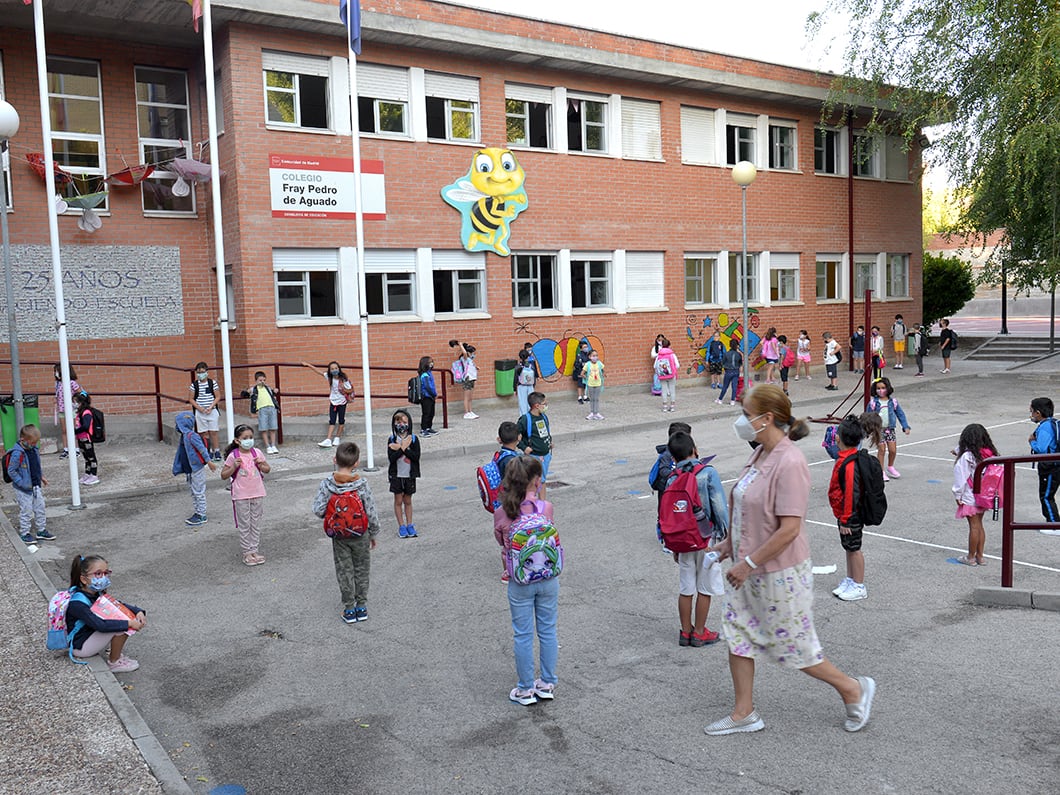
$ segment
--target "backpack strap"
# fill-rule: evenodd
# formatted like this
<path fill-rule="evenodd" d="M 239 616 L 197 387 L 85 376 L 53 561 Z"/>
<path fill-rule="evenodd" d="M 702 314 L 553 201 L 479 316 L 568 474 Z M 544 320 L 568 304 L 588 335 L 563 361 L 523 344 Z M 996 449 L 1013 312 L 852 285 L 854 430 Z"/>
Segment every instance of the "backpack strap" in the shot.
<path fill-rule="evenodd" d="M 70 660 L 77 664 L 85 665 L 89 661 L 77 659 L 74 655 L 73 643 L 76 636 L 84 627 L 86 622 L 79 619 L 74 624 L 73 628 L 67 630 L 68 650 L 68 655 Z M 75 590 L 71 594 L 68 602 L 76 600 L 91 606 L 92 603 L 85 594 L 79 590 Z"/>

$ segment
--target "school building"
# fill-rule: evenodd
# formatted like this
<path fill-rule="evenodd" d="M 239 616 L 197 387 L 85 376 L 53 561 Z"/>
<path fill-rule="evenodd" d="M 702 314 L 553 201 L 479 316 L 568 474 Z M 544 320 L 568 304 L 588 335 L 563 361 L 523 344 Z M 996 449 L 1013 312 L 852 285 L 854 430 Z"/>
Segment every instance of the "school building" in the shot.
<path fill-rule="evenodd" d="M 791 339 L 808 329 L 819 366 L 825 329 L 845 340 L 851 293 L 862 323 L 864 290 L 874 289 L 873 318 L 886 330 L 897 313 L 919 320 L 921 289 L 920 156 L 898 140 L 864 131 L 865 114 L 822 124 L 829 75 L 752 60 L 425 0 L 362 0 L 362 46 L 355 73 L 364 201 L 365 294 L 371 362 L 383 367 L 414 367 L 422 354 L 448 368 L 453 338 L 478 347 L 481 395 L 493 394 L 493 364 L 533 342 L 551 389 L 566 389 L 576 341 L 587 336 L 601 351 L 610 384 L 648 383 L 655 334 L 665 333 L 692 376 L 714 326 L 737 338 L 741 335 L 741 190 L 732 180 L 732 165 L 749 159 L 759 171 L 747 194 L 750 341 L 772 325 Z M 347 40 L 335 0 L 213 0 L 218 111 L 218 152 L 209 152 L 202 43 L 184 0 L 45 0 L 48 100 L 63 198 L 59 222 L 70 349 L 83 383 L 99 391 L 152 391 L 146 372 L 108 363 L 158 363 L 190 369 L 198 359 L 220 364 L 220 346 L 210 184 L 197 180 L 199 164 L 216 157 L 222 170 L 223 244 L 234 363 L 341 361 L 359 387 L 360 341 Z M 35 160 L 43 150 L 31 7 L 18 0 L 0 0 L 0 91 L 22 116 L 5 168 L 21 359 L 57 360 L 45 182 Z M 374 393 L 401 395 L 409 373 L 386 370 L 373 375 Z M 291 391 L 323 391 L 316 375 L 287 368 L 283 384 Z M 26 391 L 51 392 L 51 369 L 27 367 Z M 185 396 L 187 375 L 165 372 L 161 391 Z M 112 409 L 148 410 L 143 397 L 108 400 Z M 287 412 L 319 412 L 320 400 L 288 400 Z M 7 357 L 7 327 L 0 323 L 0 357 Z M 237 389 L 252 380 L 242 369 L 233 377 Z M 0 391 L 9 391 L 10 373 L 4 368 Z"/>

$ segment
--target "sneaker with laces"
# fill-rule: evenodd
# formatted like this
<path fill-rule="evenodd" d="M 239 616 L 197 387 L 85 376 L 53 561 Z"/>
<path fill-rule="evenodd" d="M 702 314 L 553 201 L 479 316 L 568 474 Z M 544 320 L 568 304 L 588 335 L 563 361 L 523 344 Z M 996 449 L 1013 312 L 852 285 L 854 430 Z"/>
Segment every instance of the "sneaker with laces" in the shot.
<path fill-rule="evenodd" d="M 598 420 L 603 420 L 606 418 L 601 414 L 597 413 L 596 415 L 595 413 L 595 419 Z"/>
<path fill-rule="evenodd" d="M 898 480 L 901 476 L 900 472 L 893 466 L 888 466 L 887 471 L 891 477 Z"/>
<path fill-rule="evenodd" d="M 185 524 L 189 526 L 199 526 L 204 524 L 208 521 L 206 516 L 196 513 L 186 519 Z"/>
<path fill-rule="evenodd" d="M 399 525 L 398 532 L 399 538 L 408 538 L 407 526 L 405 525 Z"/>
<path fill-rule="evenodd" d="M 408 538 L 414 538 L 418 537 L 418 535 L 414 525 L 410 524 L 406 526 L 406 534 Z"/>
<path fill-rule="evenodd" d="M 735 404 L 735 400 L 730 400 L 729 404 L 730 406 L 734 406 Z"/>
<path fill-rule="evenodd" d="M 843 601 L 859 601 L 867 598 L 867 589 L 865 585 L 853 582 L 851 582 L 848 587 L 836 596 Z"/>
<path fill-rule="evenodd" d="M 470 420 L 478 419 L 480 416 L 473 412 L 468 412 L 463 415 L 463 419 Z"/>
<path fill-rule="evenodd" d="M 85 476 L 84 481 L 82 481 L 84 485 L 97 485 L 100 481 L 99 477 L 93 474 L 89 474 Z"/>
<path fill-rule="evenodd" d="M 533 688 L 523 689 L 516 687 L 510 691 L 509 699 L 513 702 L 525 706 L 533 705 L 538 700 Z"/>
<path fill-rule="evenodd" d="M 109 670 L 113 673 L 118 673 L 131 672 L 136 670 L 140 667 L 138 661 L 122 655 L 116 660 L 107 662 Z"/>
<path fill-rule="evenodd" d="M 36 532 L 36 540 L 42 540 L 47 541 L 56 540 L 56 536 L 47 530 L 43 529 Z"/>
<path fill-rule="evenodd" d="M 691 646 L 691 642 L 692 632 L 686 632 L 682 630 L 679 633 L 679 646 L 683 647 L 687 647 Z"/>
<path fill-rule="evenodd" d="M 720 405 L 721 403 L 722 405 L 722 400 L 720 399 L 715 399 L 715 403 Z"/>
<path fill-rule="evenodd" d="M 538 699 L 547 700 L 553 700 L 555 696 L 554 695 L 555 685 L 552 683 L 543 682 L 545 681 L 538 679 L 534 681 L 533 692 Z"/>
<path fill-rule="evenodd" d="M 22 542 L 28 545 L 35 544 L 35 539 L 32 533 L 27 533 L 19 535 Z"/>
<path fill-rule="evenodd" d="M 63 449 L 60 454 L 60 458 L 63 459 L 68 459 L 69 455 L 69 451 L 67 448 L 63 448 Z"/>
<path fill-rule="evenodd" d="M 341 617 L 344 622 L 349 624 L 353 623 L 357 623 L 358 620 L 355 609 L 347 609 L 342 611 Z"/>
<path fill-rule="evenodd" d="M 849 587 L 853 582 L 852 578 L 846 577 L 841 582 L 836 588 L 832 590 L 832 594 L 837 597 Z"/>
<path fill-rule="evenodd" d="M 358 622 L 368 621 L 368 614 L 366 606 L 357 606 L 354 611 Z"/>
<path fill-rule="evenodd" d="M 333 445 L 331 438 L 326 438 L 318 443 L 318 446 L 322 448 L 331 448 Z"/>
<path fill-rule="evenodd" d="M 704 628 L 703 634 L 693 633 L 691 637 L 691 646 L 698 648 L 716 643 L 720 637 L 717 632 L 713 632 L 706 628 Z"/>
<path fill-rule="evenodd" d="M 922 372 L 918 372 L 913 376 L 916 377 L 924 377 L 925 374 Z"/>

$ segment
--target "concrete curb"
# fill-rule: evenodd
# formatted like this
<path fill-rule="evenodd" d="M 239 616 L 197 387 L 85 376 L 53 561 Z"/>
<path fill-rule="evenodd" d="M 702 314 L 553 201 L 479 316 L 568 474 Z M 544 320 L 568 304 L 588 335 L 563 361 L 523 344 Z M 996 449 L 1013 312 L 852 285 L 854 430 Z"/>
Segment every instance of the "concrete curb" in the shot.
<path fill-rule="evenodd" d="M 982 586 L 975 589 L 973 595 L 973 603 L 980 606 L 999 607 L 1019 607 L 1060 612 L 1060 593 L 1052 592 L 1039 592 L 1026 589 L 1006 588 L 999 586 Z"/>
<path fill-rule="evenodd" d="M 192 790 L 120 684 L 100 656 L 90 658 L 87 666 L 129 736 L 137 747 L 142 757 L 165 792 L 171 795 L 194 795 Z M 36 559 L 23 543 L 6 516 L 0 511 L 0 526 L 19 556 L 27 571 L 41 592 L 45 604 L 59 588 L 53 584 Z"/>

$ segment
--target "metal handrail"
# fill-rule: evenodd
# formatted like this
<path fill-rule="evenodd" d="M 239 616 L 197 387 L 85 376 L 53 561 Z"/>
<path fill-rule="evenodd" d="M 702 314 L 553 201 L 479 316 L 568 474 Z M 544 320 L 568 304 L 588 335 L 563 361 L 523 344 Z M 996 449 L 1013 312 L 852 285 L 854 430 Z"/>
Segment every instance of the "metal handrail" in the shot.
<path fill-rule="evenodd" d="M 1009 588 L 1013 587 L 1014 542 L 1014 531 L 1021 530 L 1060 529 L 1060 522 L 1048 522 L 1018 523 L 1014 521 L 1015 464 L 1032 463 L 1060 462 L 1060 453 L 1053 454 L 1032 454 L 1021 456 L 997 456 L 984 459 L 977 465 L 973 473 L 972 490 L 977 493 L 981 485 L 982 474 L 986 467 L 993 464 L 1003 465 L 1003 483 L 1001 491 L 1002 547 L 1002 587 Z"/>
<path fill-rule="evenodd" d="M 181 367 L 157 363 L 94 361 L 71 361 L 71 366 L 78 369 L 90 367 L 134 368 L 151 368 L 153 375 L 154 391 L 107 391 L 92 389 L 92 395 L 106 397 L 146 397 L 155 399 L 156 439 L 161 442 L 164 437 L 162 400 L 186 405 L 189 399 L 162 393 L 161 375 L 162 371 L 185 373 L 189 376 L 189 384 L 195 368 Z M 269 363 L 231 364 L 232 370 L 259 370 L 272 369 L 274 389 L 279 399 L 281 384 L 281 368 L 305 369 L 301 362 L 267 362 Z M 439 378 L 443 428 L 448 429 L 448 386 L 456 384 L 450 369 L 433 370 Z M 418 373 L 418 367 L 371 366 L 372 372 L 405 372 Z M 55 364 L 54 360 L 20 360 L 20 365 L 35 366 L 46 366 L 50 373 Z M 282 397 L 322 397 L 322 392 L 284 392 Z M 371 399 L 405 399 L 407 394 L 373 393 Z M 278 413 L 277 442 L 283 444 L 283 412 Z M 344 369 L 354 371 L 362 371 L 361 365 L 353 365 Z M 249 400 L 241 394 L 230 396 L 232 400 Z M 11 365 L 11 360 L 0 360 L 0 365 Z M 212 371 L 220 369 L 218 365 L 208 365 Z M 218 402 L 219 406 L 226 399 L 222 396 Z"/>

